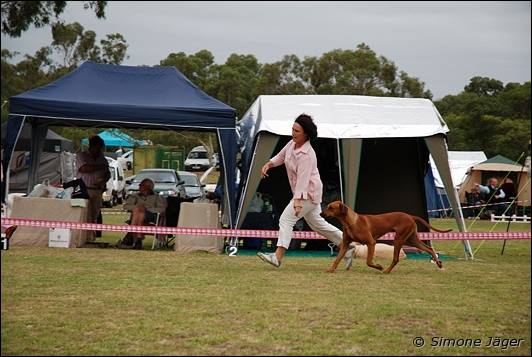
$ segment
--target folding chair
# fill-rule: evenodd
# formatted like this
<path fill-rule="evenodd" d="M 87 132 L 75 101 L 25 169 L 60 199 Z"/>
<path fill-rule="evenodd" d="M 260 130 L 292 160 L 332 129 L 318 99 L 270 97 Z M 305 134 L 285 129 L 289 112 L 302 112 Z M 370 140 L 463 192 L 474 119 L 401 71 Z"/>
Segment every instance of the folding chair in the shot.
<path fill-rule="evenodd" d="M 154 236 L 152 244 L 152 250 L 162 248 L 169 248 L 173 247 L 175 236 L 166 234 L 154 234 Z M 155 224 L 155 227 L 164 226 L 165 222 L 165 216 L 158 213 L 157 216 L 157 224 Z"/>
<path fill-rule="evenodd" d="M 146 233 L 143 235 L 153 235 L 154 237 L 152 245 L 152 250 L 153 248 L 154 250 L 157 245 L 157 248 L 164 246 L 164 244 L 168 245 L 167 240 L 166 235 L 150 233 Z M 164 225 L 164 215 L 160 214 L 161 213 L 156 213 L 156 217 L 155 222 L 156 223 L 150 222 L 147 223 L 148 226 L 158 227 L 159 226 Z M 132 212 L 128 211 L 130 214 L 129 218 L 124 222 L 129 225 L 130 225 L 132 220 Z M 136 240 L 134 240 L 133 247 L 137 246 L 136 245 Z"/>

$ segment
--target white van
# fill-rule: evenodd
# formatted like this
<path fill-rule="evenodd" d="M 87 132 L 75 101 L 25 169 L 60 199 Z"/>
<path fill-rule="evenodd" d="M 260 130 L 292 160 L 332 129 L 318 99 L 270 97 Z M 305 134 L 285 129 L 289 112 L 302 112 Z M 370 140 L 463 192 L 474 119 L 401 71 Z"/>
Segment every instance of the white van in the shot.
<path fill-rule="evenodd" d="M 204 146 L 195 146 L 189 153 L 184 163 L 185 171 L 204 171 L 208 169 L 211 165 L 211 161 L 209 160 L 207 151 Z"/>
<path fill-rule="evenodd" d="M 125 170 L 131 170 L 133 165 L 133 150 L 129 150 L 121 155 L 117 158 L 118 163 L 120 163 L 124 171 Z"/>
<path fill-rule="evenodd" d="M 121 164 L 117 161 L 111 158 L 106 157 L 108 161 L 111 174 L 110 178 L 106 184 L 106 190 L 102 194 L 102 202 L 104 206 L 112 207 L 117 204 L 121 204 L 125 197 L 125 183 L 124 172 Z"/>

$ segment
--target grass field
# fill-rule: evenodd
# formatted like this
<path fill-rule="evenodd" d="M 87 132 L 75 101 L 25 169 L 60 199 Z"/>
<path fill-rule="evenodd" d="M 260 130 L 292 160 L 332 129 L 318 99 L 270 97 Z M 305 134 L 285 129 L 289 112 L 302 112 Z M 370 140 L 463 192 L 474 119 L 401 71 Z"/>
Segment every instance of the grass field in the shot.
<path fill-rule="evenodd" d="M 100 249 L 60 249 L 17 247 L 2 252 L 1 301 L 1 355 L 530 355 L 531 251 L 530 241 L 508 241 L 501 256 L 502 241 L 471 242 L 476 251 L 475 261 L 465 261 L 461 242 L 436 241 L 435 249 L 457 259 L 444 261 L 445 271 L 439 271 L 434 264 L 424 260 L 407 259 L 400 262 L 392 274 L 384 275 L 365 266 L 364 261 L 356 260 L 352 270 L 329 274 L 323 273 L 333 258 L 287 257 L 281 270 L 267 265 L 254 256 L 232 257 L 203 253 L 182 254 L 171 251 Z M 470 230 L 491 231 L 493 223 L 479 221 Z M 452 220 L 432 220 L 433 225 L 441 228 L 454 227 Z M 479 340 L 479 347 L 455 346 L 465 342 L 459 339 Z M 122 221 L 121 216 L 104 216 L 104 224 Z M 530 230 L 530 224 L 512 224 L 511 230 Z M 413 340 L 421 336 L 426 344 L 416 348 Z M 498 224 L 494 230 L 506 230 L 506 224 Z M 115 236 L 105 235 L 103 239 L 113 243 Z M 385 266 L 390 261 L 378 260 Z M 486 346 L 491 340 L 495 346 Z M 146 239 L 145 246 L 152 244 Z"/>

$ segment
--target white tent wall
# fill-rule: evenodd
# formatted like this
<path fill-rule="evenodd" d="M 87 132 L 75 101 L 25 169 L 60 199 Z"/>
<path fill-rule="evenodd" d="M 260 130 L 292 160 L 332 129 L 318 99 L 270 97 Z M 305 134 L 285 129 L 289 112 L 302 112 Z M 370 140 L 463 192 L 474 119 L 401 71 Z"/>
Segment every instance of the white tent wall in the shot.
<path fill-rule="evenodd" d="M 483 151 L 448 151 L 449 165 L 455 187 L 458 187 L 466 178 L 469 168 L 488 159 Z M 434 162 L 434 160 L 431 155 L 430 160 L 436 188 L 443 188 L 444 186 L 442 180 Z"/>

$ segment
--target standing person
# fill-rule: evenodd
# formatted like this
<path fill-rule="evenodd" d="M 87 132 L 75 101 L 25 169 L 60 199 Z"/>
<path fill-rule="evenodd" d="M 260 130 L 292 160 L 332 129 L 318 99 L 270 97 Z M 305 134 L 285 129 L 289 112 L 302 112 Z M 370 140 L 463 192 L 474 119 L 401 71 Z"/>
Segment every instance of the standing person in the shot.
<path fill-rule="evenodd" d="M 279 268 L 292 238 L 293 227 L 300 218 L 304 218 L 311 229 L 324 236 L 338 246 L 342 241 L 342 231 L 327 222 L 324 218 L 320 216 L 323 187 L 317 167 L 317 161 L 315 152 L 310 143 L 317 138 L 317 128 L 310 115 L 302 114 L 296 118 L 292 128 L 292 138 L 281 151 L 261 168 L 262 178 L 267 177 L 270 168 L 285 164 L 290 185 L 294 197 L 285 208 L 279 220 L 279 236 L 275 253 L 257 253 L 259 258 Z M 348 269 L 352 265 L 353 249 L 350 249 L 344 258 Z"/>
<path fill-rule="evenodd" d="M 86 186 L 89 197 L 89 222 L 96 223 L 102 207 L 102 192 L 105 190 L 107 182 L 111 176 L 108 162 L 103 153 L 104 141 L 98 135 L 94 135 L 89 138 L 89 147 L 87 151 L 84 151 L 76 155 L 76 161 L 78 169 L 77 178 L 82 179 Z"/>

